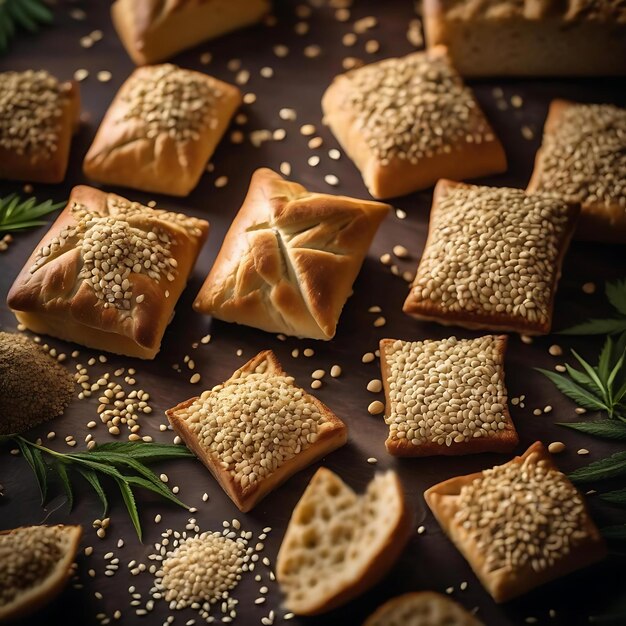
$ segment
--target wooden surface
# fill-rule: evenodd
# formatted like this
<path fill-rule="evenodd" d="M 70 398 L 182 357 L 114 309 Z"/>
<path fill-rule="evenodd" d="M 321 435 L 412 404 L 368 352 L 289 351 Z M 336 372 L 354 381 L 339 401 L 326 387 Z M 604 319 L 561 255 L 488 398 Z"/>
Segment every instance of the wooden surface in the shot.
<path fill-rule="evenodd" d="M 343 313 L 335 340 L 327 343 L 292 339 L 283 342 L 264 332 L 211 320 L 192 312 L 191 303 L 209 269 L 227 229 L 244 196 L 251 173 L 259 165 L 277 169 L 284 160 L 292 164 L 291 178 L 314 190 L 368 197 L 357 171 L 345 156 L 333 162 L 326 151 L 339 146 L 321 122 L 320 97 L 346 56 L 357 56 L 369 61 L 414 50 L 406 39 L 407 21 L 415 17 L 411 1 L 356 0 L 350 22 L 339 23 L 330 8 L 314 9 L 308 36 L 294 34 L 296 2 L 276 0 L 277 26 L 258 26 L 209 43 L 174 59 L 182 66 L 206 71 L 232 83 L 235 73 L 226 68 L 230 59 L 240 59 L 253 78 L 243 90 L 257 94 L 257 102 L 242 108 L 250 120 L 240 130 L 286 128 L 285 141 L 235 145 L 225 138 L 213 158 L 214 168 L 187 199 L 155 197 L 159 206 L 209 219 L 211 232 L 156 359 L 149 363 L 111 355 L 107 363 L 90 369 L 104 373 L 120 367 L 136 367 L 137 385 L 152 394 L 153 415 L 142 417 L 142 432 L 159 441 L 172 441 L 172 434 L 158 431 L 165 420 L 164 410 L 201 391 L 188 382 L 190 371 L 176 372 L 171 366 L 191 354 L 205 388 L 220 382 L 261 349 L 271 348 L 300 385 L 308 387 L 312 370 L 340 364 L 344 374 L 336 380 L 328 377 L 316 395 L 350 426 L 349 444 L 322 461 L 354 488 L 362 491 L 377 469 L 398 470 L 418 526 L 424 524 L 426 533 L 413 535 L 403 555 L 385 581 L 363 597 L 326 616 L 291 624 L 358 625 L 383 600 L 410 590 L 455 588 L 452 596 L 490 625 L 524 624 L 527 617 L 536 617 L 539 624 L 587 624 L 587 615 L 604 610 L 616 594 L 624 564 L 614 556 L 599 565 L 546 586 L 502 607 L 495 605 L 427 510 L 421 494 L 437 481 L 505 462 L 507 457 L 488 454 L 457 458 L 392 459 L 383 449 L 387 430 L 382 418 L 369 416 L 367 406 L 374 398 L 364 386 L 379 375 L 378 363 L 361 364 L 361 354 L 376 349 L 379 338 L 425 339 L 476 334 L 412 320 L 400 311 L 408 286 L 378 261 L 379 255 L 402 243 L 413 255 L 399 266 L 414 272 L 425 239 L 431 191 L 416 194 L 393 201 L 409 215 L 402 221 L 391 215 L 380 229 Z M 106 540 L 98 539 L 90 522 L 102 514 L 95 495 L 80 486 L 74 511 L 69 515 L 58 484 L 52 490 L 52 499 L 43 509 L 39 504 L 36 484 L 24 460 L 0 451 L 0 479 L 6 494 L 0 501 L 0 529 L 39 523 L 83 523 L 85 530 L 83 546 L 95 546 L 94 556 L 78 558 L 78 590 L 71 586 L 43 613 L 24 622 L 30 624 L 98 625 L 96 614 L 122 611 L 122 624 L 161 624 L 170 612 L 165 603 L 157 602 L 152 615 L 138 618 L 130 605 L 129 584 L 145 595 L 153 580 L 149 573 L 131 577 L 126 564 L 133 558 L 143 562 L 166 527 L 183 531 L 189 514 L 141 492 L 137 495 L 145 536 L 143 545 L 137 541 L 120 499 L 112 497 L 111 524 Z M 66 199 L 73 185 L 87 182 L 81 174 L 81 161 L 109 102 L 133 67 L 111 27 L 107 3 L 58 2 L 56 24 L 36 38 L 22 38 L 0 62 L 0 70 L 46 69 L 64 80 L 83 67 L 91 74 L 81 85 L 84 121 L 75 140 L 65 185 L 35 187 L 39 198 Z M 562 397 L 533 367 L 552 367 L 563 360 L 548 356 L 547 347 L 556 342 L 594 359 L 601 344 L 596 340 L 544 337 L 527 346 L 512 335 L 505 365 L 510 398 L 526 394 L 525 408 L 510 406 L 521 440 L 518 453 L 535 441 L 564 440 L 568 450 L 556 459 L 565 472 L 622 447 L 618 444 L 594 439 L 554 425 L 559 421 L 575 421 L 574 405 Z M 592 102 L 626 103 L 618 81 L 507 80 L 475 83 L 471 85 L 504 144 L 510 164 L 508 173 L 485 181 L 497 185 L 526 186 L 549 102 L 554 96 Z M 199 509 L 194 516 L 202 530 L 222 529 L 222 521 L 238 518 L 245 529 L 258 532 L 265 526 L 273 527 L 264 552 L 273 564 L 291 512 L 319 463 L 301 472 L 264 500 L 249 514 L 240 514 L 199 461 L 161 464 L 183 501 Z M 575 243 L 567 257 L 556 301 L 555 330 L 607 309 L 601 287 L 606 279 L 626 276 L 625 248 Z M 282 623 L 278 586 L 267 579 L 267 568 L 261 567 L 262 583 L 247 574 L 231 595 L 239 600 L 237 624 L 258 624 L 272 607 L 277 613 L 275 623 Z M 44 231 L 44 227 L 18 236 L 7 252 L 0 253 L 0 329 L 15 330 L 15 320 L 4 302 L 8 288 Z M 65 435 L 74 435 L 82 449 L 88 422 L 96 418 L 97 398 L 74 402 L 64 416 L 27 434 L 32 438 L 56 431 L 54 446 L 66 452 Z M 380 22 L 352 48 L 342 47 L 341 38 L 356 19 L 374 14 Z M 620 522 L 620 511 L 589 497 L 594 517 L 600 525 Z M 325 143 L 321 149 L 310 151 L 298 128 L 305 123 L 315 124 Z M 507 99 L 519 93 L 524 100 L 520 109 L 497 110 L 492 88 L 501 86 Z M 103 555 L 112 550 L 121 561 L 117 575 L 105 578 Z M 104 31 L 104 39 L 85 51 L 78 39 L 96 29 Z M 80 349 L 80 363 L 96 353 L 52 339 L 44 339 L 63 352 Z M 370 305 L 381 305 L 388 325 L 374 329 Z M 297 122 L 282 121 L 277 113 L 283 106 L 297 109 Z M 135 200 L 147 202 L 153 197 L 133 190 L 111 189 Z M 316 59 L 305 58 L 303 48 L 311 43 L 320 45 L 323 53 Z M 381 42 L 379 53 L 368 56 L 362 47 L 369 38 Z M 291 358 L 293 348 L 314 347 L 314 357 Z M 87 10 L 86 21 L 71 20 L 68 11 L 77 6 Z M 580 286 L 588 280 L 599 284 L 597 295 L 584 295 Z M 289 46 L 290 56 L 278 59 L 271 50 L 276 43 Z M 93 432 L 98 442 L 113 440 L 101 423 Z M 262 584 L 270 588 L 266 605 L 254 605 Z M 174 613 L 176 625 L 198 616 L 189 610 Z M 0 182 L 0 195 L 21 189 L 20 183 Z M 323 181 L 326 173 L 336 174 L 341 183 L 333 189 Z M 103 84 L 95 78 L 99 70 L 111 70 L 113 79 Z M 194 349 L 191 344 L 211 332 L 212 342 Z M 534 417 L 533 408 L 553 405 L 552 413 Z M 520 135 L 523 124 L 536 131 L 531 142 Z M 275 69 L 271 80 L 258 75 L 264 65 Z M 215 178 L 228 175 L 228 186 L 216 190 Z M 209 66 L 199 63 L 201 51 L 214 55 Z M 308 166 L 307 158 L 319 153 L 319 167 Z M 592 451 L 586 458 L 575 453 L 582 446 Z M 159 525 L 152 523 L 157 512 L 164 517 Z M 371 456 L 378 458 L 377 467 L 365 462 Z M 91 567 L 97 572 L 93 579 L 86 574 Z M 459 591 L 460 582 L 467 581 L 467 590 Z"/>

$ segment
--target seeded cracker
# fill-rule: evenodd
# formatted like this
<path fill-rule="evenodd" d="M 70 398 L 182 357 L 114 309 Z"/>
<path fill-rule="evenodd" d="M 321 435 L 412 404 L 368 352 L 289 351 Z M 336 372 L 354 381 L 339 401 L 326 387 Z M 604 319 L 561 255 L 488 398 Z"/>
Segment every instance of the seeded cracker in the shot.
<path fill-rule="evenodd" d="M 443 529 L 466 559 L 484 586 L 497 602 L 505 602 L 538 586 L 602 559 L 606 553 L 604 541 L 589 515 L 582 496 L 553 463 L 550 455 L 541 443 L 537 441 L 522 455 L 503 465 L 465 476 L 456 477 L 433 486 L 423 496 Z"/>
<path fill-rule="evenodd" d="M 170 423 L 189 448 L 195 452 L 241 511 L 248 512 L 266 495 L 293 474 L 344 444 L 347 439 L 347 428 L 324 404 L 294 384 L 294 379 L 286 374 L 272 351 L 263 351 L 234 373 L 229 380 L 166 411 Z"/>
<path fill-rule="evenodd" d="M 454 324 L 472 329 L 483 328 L 516 332 L 522 334 L 546 334 L 550 331 L 555 294 L 563 260 L 573 233 L 580 208 L 547 194 L 527 194 L 520 189 L 473 186 L 441 179 L 435 188 L 426 245 L 403 310 L 417 319 L 431 320 L 446 325 Z"/>

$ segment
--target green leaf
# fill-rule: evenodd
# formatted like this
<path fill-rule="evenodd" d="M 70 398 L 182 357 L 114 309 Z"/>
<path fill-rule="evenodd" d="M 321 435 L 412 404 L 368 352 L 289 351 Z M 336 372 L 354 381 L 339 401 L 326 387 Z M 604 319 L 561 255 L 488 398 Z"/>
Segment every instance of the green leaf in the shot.
<path fill-rule="evenodd" d="M 95 471 L 91 469 L 83 468 L 78 468 L 78 470 L 81 474 L 93 488 L 96 492 L 100 500 L 103 505 L 103 511 L 102 515 L 105 516 L 108 510 L 108 501 L 105 493 L 101 485 L 98 477 Z"/>
<path fill-rule="evenodd" d="M 626 319 L 614 318 L 616 319 L 591 319 L 586 322 L 579 324 L 567 329 L 559 331 L 559 334 L 570 335 L 599 335 L 612 334 L 626 331 Z"/>
<path fill-rule="evenodd" d="M 38 449 L 29 447 L 28 442 L 21 437 L 17 437 L 16 440 L 22 454 L 31 467 L 37 480 L 41 496 L 41 503 L 44 504 L 47 492 L 47 469 L 41 453 Z"/>
<path fill-rule="evenodd" d="M 569 477 L 573 482 L 584 483 L 618 477 L 626 474 L 626 452 L 619 452 L 610 456 L 591 463 L 576 470 L 569 474 Z"/>
<path fill-rule="evenodd" d="M 536 368 L 540 372 L 546 376 L 563 393 L 571 399 L 575 401 L 578 405 L 590 410 L 608 410 L 608 407 L 597 397 L 582 387 L 566 377 L 552 371 Z"/>
<path fill-rule="evenodd" d="M 607 381 L 607 386 L 610 391 L 618 374 L 624 365 L 624 361 L 626 354 L 622 353 L 621 357 L 619 359 L 611 372 Z"/>
<path fill-rule="evenodd" d="M 125 479 L 128 484 L 132 486 L 136 486 L 144 488 L 158 494 L 185 509 L 189 509 L 189 506 L 185 504 L 176 497 L 166 486 L 161 483 L 161 488 L 152 482 L 141 477 L 133 476 L 125 476 Z"/>
<path fill-rule="evenodd" d="M 65 464 L 59 461 L 54 466 L 59 476 L 67 498 L 69 510 L 71 512 L 73 508 L 73 503 L 74 501 L 72 487 Z"/>
<path fill-rule="evenodd" d="M 605 385 L 608 379 L 611 365 L 610 365 L 613 352 L 613 342 L 610 336 L 608 336 L 604 344 L 600 354 L 598 366 L 598 375 L 603 384 Z"/>
<path fill-rule="evenodd" d="M 12 194 L 0 199 L 0 232 L 6 232 L 19 230 L 45 224 L 48 222 L 38 219 L 65 206 L 66 202 L 53 203 L 50 199 L 38 204 L 36 198 L 33 197 L 26 200 L 22 200 L 16 194 Z"/>
<path fill-rule="evenodd" d="M 50 23 L 53 19 L 53 14 L 46 6 L 37 0 L 22 0 L 25 8 L 33 19 L 37 20 L 42 23 Z"/>
<path fill-rule="evenodd" d="M 154 462 L 171 459 L 180 458 L 191 458 L 195 456 L 184 446 L 168 444 L 129 442 L 112 442 L 99 445 L 93 448 L 88 454 L 92 456 L 110 452 L 115 453 L 124 454 L 138 460 L 140 459 L 145 462 Z"/>
<path fill-rule="evenodd" d="M 609 419 L 596 420 L 584 422 L 564 423 L 558 423 L 558 425 L 577 430 L 581 432 L 599 437 L 618 440 L 626 440 L 626 424 L 617 420 Z"/>
<path fill-rule="evenodd" d="M 607 282 L 605 288 L 606 295 L 610 303 L 617 311 L 623 315 L 626 315 L 626 280 L 620 281 L 619 280 L 614 282 Z"/>
<path fill-rule="evenodd" d="M 599 496 L 601 499 L 616 505 L 622 506 L 626 506 L 626 487 L 621 489 L 612 491 L 600 494 Z"/>
<path fill-rule="evenodd" d="M 568 364 L 565 364 L 566 371 L 573 380 L 580 385 L 586 388 L 590 392 L 594 395 L 600 394 L 600 390 L 598 387 L 590 377 L 585 373 L 575 369 Z"/>
<path fill-rule="evenodd" d="M 120 489 L 125 504 L 134 527 L 140 541 L 142 540 L 142 531 L 136 504 L 132 491 L 129 486 L 125 481 L 125 479 L 116 479 L 115 479 Z"/>
<path fill-rule="evenodd" d="M 575 350 L 571 350 L 572 353 L 581 365 L 599 392 L 603 397 L 604 402 L 607 403 L 608 399 L 604 396 L 605 394 L 603 385 L 601 381 L 593 367 L 582 358 Z"/>

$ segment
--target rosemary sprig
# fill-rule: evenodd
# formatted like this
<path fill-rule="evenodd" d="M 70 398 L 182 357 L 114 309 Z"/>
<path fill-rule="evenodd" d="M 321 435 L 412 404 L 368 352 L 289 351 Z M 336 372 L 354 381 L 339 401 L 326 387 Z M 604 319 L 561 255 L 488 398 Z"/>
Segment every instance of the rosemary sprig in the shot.
<path fill-rule="evenodd" d="M 5 53 L 12 39 L 16 36 L 18 28 L 34 33 L 38 32 L 41 25 L 51 23 L 53 19 L 53 15 L 49 8 L 40 0 L 0 0 L 0 54 Z"/>
<path fill-rule="evenodd" d="M 37 199 L 33 197 L 23 201 L 17 194 L 12 194 L 0 199 L 0 233 L 25 229 L 46 224 L 46 221 L 39 218 L 65 206 L 66 202 L 54 203 L 50 200 L 41 203 L 37 203 Z M 2 0 L 0 0 L 0 8 L 2 5 Z"/>
<path fill-rule="evenodd" d="M 109 477 L 117 484 L 134 527 L 141 541 L 142 533 L 137 506 L 132 489 L 137 487 L 149 490 L 184 508 L 190 508 L 177 498 L 152 470 L 147 467 L 149 463 L 170 459 L 194 457 L 192 453 L 186 448 L 182 446 L 154 443 L 126 442 L 117 442 L 102 444 L 84 452 L 62 454 L 35 442 L 29 441 L 18 435 L 0 436 L 0 442 L 11 441 L 17 444 L 23 456 L 35 474 L 41 494 L 42 504 L 46 501 L 49 473 L 55 473 L 64 488 L 71 511 L 73 503 L 73 490 L 68 470 L 74 469 L 93 487 L 103 506 L 105 516 L 108 509 L 108 499 L 100 481 L 101 476 Z"/>

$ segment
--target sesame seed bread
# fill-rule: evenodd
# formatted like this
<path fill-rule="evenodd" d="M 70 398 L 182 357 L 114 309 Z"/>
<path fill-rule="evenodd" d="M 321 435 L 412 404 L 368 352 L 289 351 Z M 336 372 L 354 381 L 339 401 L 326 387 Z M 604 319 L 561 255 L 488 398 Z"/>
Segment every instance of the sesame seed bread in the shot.
<path fill-rule="evenodd" d="M 297 472 L 345 444 L 347 440 L 347 427 L 326 405 L 294 384 L 294 379 L 286 374 L 272 351 L 268 350 L 260 353 L 239 369 L 225 382 L 166 411 L 172 427 L 209 470 L 227 494 L 242 512 L 248 512 L 265 496 Z"/>
<path fill-rule="evenodd" d="M 456 67 L 463 76 L 479 77 L 492 76 L 567 76 L 626 75 L 626 13 L 620 0 L 539 0 L 424 0 L 423 21 L 427 46 L 446 45 Z"/>
<path fill-rule="evenodd" d="M 418 319 L 469 328 L 516 332 L 533 335 L 549 333 L 551 327 L 555 295 L 563 261 L 574 231 L 580 210 L 579 205 L 566 202 L 551 194 L 527 194 L 521 189 L 474 186 L 443 179 L 437 183 L 433 197 L 427 241 L 410 291 L 403 308 L 404 312 Z"/>
<path fill-rule="evenodd" d="M 461 605 L 447 597 L 431 591 L 409 593 L 393 598 L 377 609 L 365 622 L 362 626 L 481 626 L 481 622 L 465 610 Z"/>
<path fill-rule="evenodd" d="M 270 10 L 270 0 L 169 0 L 165 2 L 158 0 L 116 0 L 111 7 L 112 18 L 116 30 L 124 46 L 134 62 L 138 65 L 150 64 L 164 60 L 187 48 L 258 21 Z"/>
<path fill-rule="evenodd" d="M 54 599 L 64 588 L 70 576 L 82 534 L 82 526 L 32 526 L 0 531 L 0 622 L 17 620 L 31 614 Z"/>
<path fill-rule="evenodd" d="M 508 453 L 514 449 L 519 439 L 507 407 L 507 392 L 504 380 L 504 358 L 508 338 L 504 335 L 498 336 L 489 335 L 473 339 L 448 339 L 411 342 L 384 338 L 380 343 L 380 363 L 386 401 L 385 420 L 390 429 L 385 445 L 388 452 L 395 456 L 459 455 L 486 452 Z"/>
<path fill-rule="evenodd" d="M 375 198 L 391 198 L 430 187 L 442 176 L 457 179 L 473 178 L 506 171 L 506 157 L 501 145 L 470 91 L 463 83 L 450 61 L 445 47 L 437 47 L 425 52 L 416 52 L 401 58 L 391 58 L 361 67 L 336 77 L 321 99 L 324 119 L 345 151 L 360 171 L 368 191 Z"/>
<path fill-rule="evenodd" d="M 83 163 L 83 171 L 87 177 L 101 183 L 178 196 L 187 196 L 197 184 L 241 100 L 239 88 L 199 72 L 181 69 L 171 63 L 153 66 L 137 68 L 123 84 L 106 113 Z"/>
<path fill-rule="evenodd" d="M 378 227 L 389 211 L 388 204 L 310 192 L 298 183 L 287 181 L 271 170 L 262 167 L 253 174 L 247 196 L 228 232 L 215 262 L 193 305 L 195 310 L 222 320 L 295 336 L 327 340 L 333 337 L 342 310 Z"/>
<path fill-rule="evenodd" d="M 539 192 L 554 193 L 569 201 L 581 203 L 581 215 L 574 237 L 578 239 L 616 243 L 626 243 L 626 109 L 610 105 L 590 105 L 558 100 L 551 102 L 545 125 L 542 145 L 537 154 L 533 173 L 527 188 L 528 193 Z"/>
<path fill-rule="evenodd" d="M 507 601 L 543 584 L 600 560 L 607 554 L 602 536 L 590 517 L 583 497 L 554 464 L 551 456 L 540 442 L 536 442 L 523 454 L 503 465 L 469 475 L 456 477 L 433 486 L 424 493 L 425 500 L 443 529 L 466 559 L 481 582 L 497 603 Z"/>
<path fill-rule="evenodd" d="M 359 496 L 334 473 L 322 467 L 314 475 L 293 512 L 277 557 L 276 577 L 285 596 L 284 605 L 288 610 L 300 615 L 312 615 L 326 612 L 344 604 L 366 591 L 385 576 L 400 555 L 408 539 L 412 523 L 398 476 L 392 471 L 377 474 L 369 484 L 365 493 Z"/>
<path fill-rule="evenodd" d="M 59 183 L 64 180 L 69 158 L 71 140 L 79 125 L 80 109 L 80 97 L 78 84 L 74 81 L 61 82 L 47 72 L 29 70 L 24 72 L 10 72 L 0 73 L 0 179 L 17 180 L 45 183 Z"/>
<path fill-rule="evenodd" d="M 153 359 L 159 350 L 163 334 L 173 315 L 175 306 L 208 233 L 208 222 L 184 215 L 150 208 L 87 186 L 73 188 L 67 205 L 27 261 L 8 293 L 7 302 L 19 321 L 34 332 L 50 335 L 97 349 L 147 359 Z"/>

